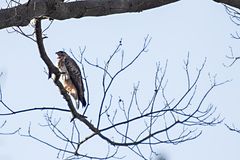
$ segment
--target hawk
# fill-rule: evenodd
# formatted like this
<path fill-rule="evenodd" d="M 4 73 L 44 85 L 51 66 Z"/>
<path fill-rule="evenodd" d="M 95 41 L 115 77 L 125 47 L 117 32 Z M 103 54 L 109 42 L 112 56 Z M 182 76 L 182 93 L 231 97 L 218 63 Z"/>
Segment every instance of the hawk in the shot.
<path fill-rule="evenodd" d="M 79 67 L 77 64 L 66 52 L 62 51 L 58 51 L 57 53 L 56 51 L 57 57 L 57 66 L 60 72 L 61 72 L 60 81 L 67 92 L 76 100 L 77 104 L 77 108 L 79 108 L 79 101 L 81 101 L 83 107 L 87 106 L 86 105 L 86 101 L 84 97 L 84 86 L 83 84 L 81 72 Z"/>

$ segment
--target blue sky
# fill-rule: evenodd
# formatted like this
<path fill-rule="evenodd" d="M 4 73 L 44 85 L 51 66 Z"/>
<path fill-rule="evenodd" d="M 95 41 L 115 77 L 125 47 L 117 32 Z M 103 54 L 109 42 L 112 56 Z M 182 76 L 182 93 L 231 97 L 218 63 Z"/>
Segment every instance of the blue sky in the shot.
<path fill-rule="evenodd" d="M 156 68 L 156 62 L 164 63 L 168 60 L 167 77 L 168 81 L 167 94 L 169 98 L 178 97 L 183 92 L 186 82 L 183 67 L 183 61 L 189 52 L 191 67 L 190 71 L 194 76 L 197 67 L 201 66 L 202 62 L 207 58 L 206 66 L 200 80 L 199 89 L 200 94 L 210 85 L 208 73 L 217 74 L 217 81 L 233 80 L 231 82 L 217 88 L 209 96 L 205 105 L 212 103 L 217 107 L 217 112 L 224 118 L 226 123 L 233 124 L 240 127 L 239 116 L 240 110 L 238 101 L 240 76 L 239 71 L 240 63 L 236 64 L 230 68 L 223 67 L 223 63 L 231 63 L 225 56 L 230 54 L 230 46 L 237 56 L 239 52 L 239 40 L 234 39 L 229 35 L 239 31 L 239 27 L 232 23 L 225 11 L 223 5 L 207 0 L 194 1 L 190 0 L 183 0 L 177 3 L 139 13 L 130 13 L 100 17 L 87 17 L 80 19 L 74 19 L 62 21 L 55 21 L 47 33 L 48 38 L 44 41 L 46 49 L 51 59 L 55 61 L 55 52 L 63 49 L 67 51 L 71 49 L 74 53 L 78 53 L 78 48 L 86 46 L 85 57 L 92 62 L 98 61 L 102 65 L 116 47 L 120 39 L 122 39 L 126 63 L 141 49 L 144 38 L 148 35 L 152 38 L 148 52 L 143 54 L 134 65 L 120 77 L 111 93 L 116 96 L 115 101 L 120 96 L 127 99 L 131 92 L 133 85 L 140 81 L 140 97 L 144 98 L 151 93 L 152 81 Z M 54 106 L 65 108 L 65 102 L 61 98 L 56 88 L 44 73 L 45 64 L 40 59 L 36 44 L 30 40 L 16 33 L 9 34 L 5 29 L 0 31 L 1 50 L 0 57 L 0 69 L 3 73 L 0 82 L 3 94 L 3 100 L 14 110 L 31 107 Z M 203 134 L 195 140 L 176 145 L 162 144 L 155 147 L 170 160 L 190 160 L 215 159 L 222 160 L 229 159 L 236 160 L 239 155 L 240 141 L 240 135 L 227 130 L 223 124 L 215 127 L 199 127 L 199 130 L 203 130 Z M 28 160 L 57 159 L 57 151 L 31 139 L 15 135 L 13 136 L 0 136 L 0 159 L 12 160 L 23 159 Z M 33 134 L 52 142 L 50 132 L 41 128 L 39 124 L 45 124 L 44 116 L 46 112 L 35 112 L 31 114 L 4 117 L 0 117 L 0 123 L 7 119 L 7 124 L 2 132 L 7 132 L 22 127 L 21 133 L 26 133 L 30 122 L 31 122 Z M 86 70 L 88 77 L 90 93 L 91 107 L 97 107 L 101 96 L 100 89 L 101 79 L 100 72 L 88 66 Z M 85 150 L 89 148 L 101 153 L 101 141 L 95 139 Z M 92 108 L 87 115 L 92 119 L 97 114 L 96 109 Z M 125 159 L 139 159 L 126 152 L 124 152 L 132 156 Z M 70 115 L 64 115 L 63 119 L 71 119 Z M 24 27 L 29 31 L 33 31 L 32 27 Z"/>

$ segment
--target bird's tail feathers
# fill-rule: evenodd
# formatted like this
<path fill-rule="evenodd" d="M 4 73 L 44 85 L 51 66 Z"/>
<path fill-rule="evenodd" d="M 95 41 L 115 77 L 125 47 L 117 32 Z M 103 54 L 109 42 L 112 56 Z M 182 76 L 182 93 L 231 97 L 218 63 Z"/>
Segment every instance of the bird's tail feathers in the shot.
<path fill-rule="evenodd" d="M 86 101 L 84 97 L 80 97 L 79 101 L 80 100 L 82 104 L 82 107 L 85 107 L 86 105 Z M 79 109 L 79 104 L 78 107 Z"/>

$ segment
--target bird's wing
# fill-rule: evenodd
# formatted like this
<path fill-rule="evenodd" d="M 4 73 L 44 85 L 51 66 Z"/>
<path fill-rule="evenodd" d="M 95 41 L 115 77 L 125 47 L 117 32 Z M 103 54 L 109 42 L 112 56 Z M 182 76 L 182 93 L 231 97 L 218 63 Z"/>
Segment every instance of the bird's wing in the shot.
<path fill-rule="evenodd" d="M 84 86 L 83 84 L 81 72 L 79 67 L 75 61 L 70 57 L 68 57 L 70 56 L 66 57 L 65 61 L 65 65 L 68 72 L 71 80 L 73 84 L 77 90 L 78 96 L 78 98 L 82 103 L 84 107 L 86 104 L 86 102 L 84 96 Z"/>

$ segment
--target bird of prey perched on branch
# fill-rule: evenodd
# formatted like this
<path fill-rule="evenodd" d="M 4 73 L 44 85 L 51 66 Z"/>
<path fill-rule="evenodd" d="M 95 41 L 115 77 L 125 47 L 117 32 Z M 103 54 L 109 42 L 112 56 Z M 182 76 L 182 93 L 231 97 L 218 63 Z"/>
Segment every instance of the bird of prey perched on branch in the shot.
<path fill-rule="evenodd" d="M 81 72 L 79 67 L 77 64 L 66 52 L 62 51 L 58 51 L 57 53 L 56 51 L 57 57 L 57 66 L 60 72 L 61 72 L 60 81 L 67 92 L 76 100 L 77 104 L 77 108 L 79 108 L 79 101 L 81 101 L 83 107 L 87 106 L 86 105 L 86 101 L 84 97 L 84 89 Z"/>

